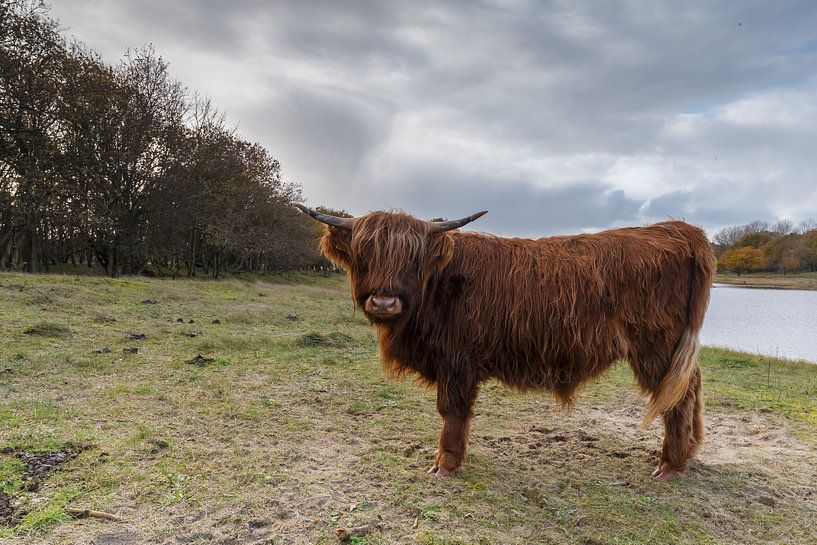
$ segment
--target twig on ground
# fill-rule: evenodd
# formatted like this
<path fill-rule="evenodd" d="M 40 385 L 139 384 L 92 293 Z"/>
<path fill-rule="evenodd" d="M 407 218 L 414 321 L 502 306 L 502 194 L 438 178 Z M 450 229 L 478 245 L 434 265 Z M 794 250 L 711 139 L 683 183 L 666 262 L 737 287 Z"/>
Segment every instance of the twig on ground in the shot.
<path fill-rule="evenodd" d="M 88 509 L 74 508 L 69 507 L 67 510 L 68 514 L 77 518 L 86 518 L 90 517 L 95 518 L 101 518 L 115 522 L 119 522 L 124 520 L 123 518 L 117 515 L 101 511 Z"/>
<path fill-rule="evenodd" d="M 334 532 L 340 541 L 346 540 L 352 537 L 366 535 L 372 531 L 371 525 L 362 525 L 364 526 L 349 528 L 339 528 Z"/>

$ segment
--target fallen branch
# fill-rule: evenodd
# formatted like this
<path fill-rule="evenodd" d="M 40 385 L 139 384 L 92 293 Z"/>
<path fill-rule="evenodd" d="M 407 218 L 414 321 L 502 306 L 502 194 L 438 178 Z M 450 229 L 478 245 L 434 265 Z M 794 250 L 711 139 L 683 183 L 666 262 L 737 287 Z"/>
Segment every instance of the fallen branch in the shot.
<path fill-rule="evenodd" d="M 367 534 L 372 531 L 371 525 L 365 525 L 360 527 L 348 528 L 338 528 L 335 533 L 339 540 L 343 541 L 356 536 L 362 536 Z"/>
<path fill-rule="evenodd" d="M 115 522 L 119 522 L 124 520 L 123 518 L 117 515 L 101 511 L 88 509 L 74 508 L 69 507 L 67 510 L 68 514 L 76 518 L 89 518 L 87 517 L 106 519 Z"/>

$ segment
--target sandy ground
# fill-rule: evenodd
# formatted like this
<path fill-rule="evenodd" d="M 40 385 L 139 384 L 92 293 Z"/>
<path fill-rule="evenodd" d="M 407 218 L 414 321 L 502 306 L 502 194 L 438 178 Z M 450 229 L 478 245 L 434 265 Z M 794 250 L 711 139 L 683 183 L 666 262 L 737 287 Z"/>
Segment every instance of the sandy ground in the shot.
<path fill-rule="evenodd" d="M 582 478 L 596 486 L 623 487 L 638 495 L 655 495 L 677 486 L 676 482 L 657 485 L 645 478 L 658 452 L 661 428 L 637 429 L 643 410 L 635 398 L 631 404 L 581 405 L 567 414 L 545 400 L 535 404 L 544 414 L 526 410 L 524 415 L 510 415 L 483 402 L 476 420 L 468 463 L 453 480 L 425 475 L 434 455 L 433 445 L 409 440 L 412 432 L 376 437 L 366 433 L 364 416 L 347 429 L 323 429 L 323 441 L 284 447 L 276 442 L 273 435 L 257 437 L 246 449 L 262 449 L 286 458 L 289 467 L 286 480 L 248 484 L 269 490 L 263 501 L 244 510 L 235 504 L 215 506 L 180 504 L 161 510 L 126 504 L 112 506 L 127 522 L 111 523 L 94 520 L 60 524 L 47 537 L 27 538 L 26 543 L 90 543 L 96 545 L 206 543 L 237 544 L 337 542 L 335 528 L 369 526 L 378 543 L 415 543 L 425 530 L 457 526 L 461 542 L 469 542 L 468 513 L 439 513 L 430 517 L 394 502 L 393 490 L 401 483 L 383 483 L 383 470 L 376 462 L 379 451 L 400 457 L 405 465 L 390 476 L 407 480 L 407 484 L 424 487 L 429 500 L 445 501 L 461 492 L 465 476 L 487 464 L 505 486 L 534 498 L 544 490 L 557 497 L 561 486 L 582 486 Z M 814 448 L 792 436 L 784 422 L 770 414 L 723 414 L 711 411 L 706 415 L 707 442 L 682 480 L 702 508 L 700 516 L 727 541 L 746 526 L 741 517 L 742 507 L 760 504 L 769 509 L 786 504 L 796 505 L 803 517 L 790 523 L 797 526 L 814 524 L 817 511 L 816 457 Z M 546 538 L 533 522 L 512 527 L 509 542 Z M 508 418 L 500 433 L 487 433 L 479 423 L 487 418 Z M 240 469 L 242 445 L 237 446 L 232 467 L 224 471 Z M 547 500 L 542 498 L 543 517 L 554 516 Z"/>

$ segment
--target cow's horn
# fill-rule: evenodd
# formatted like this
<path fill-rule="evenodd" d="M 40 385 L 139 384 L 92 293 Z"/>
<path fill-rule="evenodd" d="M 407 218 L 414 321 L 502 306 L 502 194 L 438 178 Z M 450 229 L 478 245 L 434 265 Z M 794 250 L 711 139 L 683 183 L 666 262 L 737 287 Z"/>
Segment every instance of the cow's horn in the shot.
<path fill-rule="evenodd" d="M 331 215 L 321 213 L 302 205 L 299 203 L 293 203 L 296 207 L 316 220 L 329 225 L 337 227 L 351 227 L 351 226 L 355 218 L 343 218 Z"/>
<path fill-rule="evenodd" d="M 487 211 L 482 211 L 460 219 L 440 222 L 430 222 L 433 232 L 443 232 L 459 228 L 481 217 L 487 213 Z"/>

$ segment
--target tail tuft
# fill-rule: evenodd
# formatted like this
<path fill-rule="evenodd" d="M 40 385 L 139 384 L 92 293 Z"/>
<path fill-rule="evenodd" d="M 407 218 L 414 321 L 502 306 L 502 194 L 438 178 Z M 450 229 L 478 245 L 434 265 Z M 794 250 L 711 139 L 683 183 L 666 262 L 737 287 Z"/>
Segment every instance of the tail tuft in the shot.
<path fill-rule="evenodd" d="M 687 324 L 673 354 L 669 369 L 652 395 L 647 412 L 641 424 L 642 428 L 646 427 L 658 416 L 671 410 L 685 397 L 690 384 L 690 380 L 697 366 L 697 357 L 700 349 L 699 332 L 703 325 L 704 315 L 709 302 L 710 289 L 715 270 L 715 260 L 708 241 L 700 230 L 697 236 L 690 240 L 691 247 L 690 288 L 688 306 Z"/>
<path fill-rule="evenodd" d="M 697 365 L 697 358 L 700 347 L 697 331 L 693 333 L 690 329 L 686 329 L 674 353 L 670 368 L 651 397 L 650 405 L 641 423 L 641 428 L 645 428 L 658 416 L 670 410 L 678 404 L 685 396 L 693 373 Z"/>

